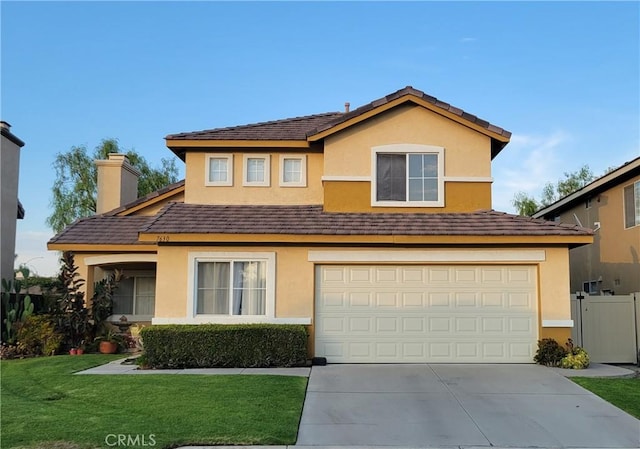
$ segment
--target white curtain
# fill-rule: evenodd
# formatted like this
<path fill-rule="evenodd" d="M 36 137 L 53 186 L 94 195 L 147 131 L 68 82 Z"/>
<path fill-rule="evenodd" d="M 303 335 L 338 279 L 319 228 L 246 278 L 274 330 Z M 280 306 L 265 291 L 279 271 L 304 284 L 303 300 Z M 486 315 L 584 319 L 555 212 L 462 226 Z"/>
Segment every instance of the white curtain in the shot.
<path fill-rule="evenodd" d="M 230 262 L 200 262 L 198 265 L 197 307 L 197 314 L 229 314 L 229 294 Z"/>
<path fill-rule="evenodd" d="M 265 315 L 266 291 L 266 262 L 234 262 L 233 311 L 233 315 Z"/>
<path fill-rule="evenodd" d="M 142 315 L 153 316 L 155 308 L 155 278 L 151 277 L 137 277 L 135 280 L 135 300 L 134 315 Z"/>

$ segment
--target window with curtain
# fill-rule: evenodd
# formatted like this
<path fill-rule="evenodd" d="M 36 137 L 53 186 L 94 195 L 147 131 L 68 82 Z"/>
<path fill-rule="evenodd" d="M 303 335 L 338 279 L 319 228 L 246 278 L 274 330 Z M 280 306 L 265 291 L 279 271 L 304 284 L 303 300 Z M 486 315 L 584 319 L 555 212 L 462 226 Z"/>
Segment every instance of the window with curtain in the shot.
<path fill-rule="evenodd" d="M 625 228 L 629 228 L 640 225 L 640 180 L 634 183 L 625 187 L 623 192 L 624 198 Z"/>
<path fill-rule="evenodd" d="M 376 153 L 376 201 L 418 202 L 431 202 L 438 201 L 440 197 L 438 173 L 438 154 L 428 153 Z"/>
<path fill-rule="evenodd" d="M 130 276 L 122 279 L 118 284 L 118 286 L 113 296 L 113 315 L 126 315 L 153 316 L 155 309 L 155 277 L 149 276 Z"/>
<path fill-rule="evenodd" d="M 197 295 L 196 314 L 233 315 L 266 315 L 266 261 L 237 261 L 201 261 L 197 263 Z"/>

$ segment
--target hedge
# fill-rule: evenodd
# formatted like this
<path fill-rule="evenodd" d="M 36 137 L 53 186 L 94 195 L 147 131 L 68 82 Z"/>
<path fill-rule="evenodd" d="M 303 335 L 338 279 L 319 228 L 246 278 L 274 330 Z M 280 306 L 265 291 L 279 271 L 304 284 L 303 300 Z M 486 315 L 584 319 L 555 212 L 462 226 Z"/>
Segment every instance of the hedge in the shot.
<path fill-rule="evenodd" d="M 251 367 L 287 367 L 305 365 L 307 357 L 307 333 L 305 327 L 301 325 L 252 324 L 240 325 L 201 324 L 203 325 L 153 325 L 142 329 L 141 334 L 144 350 L 144 363 L 152 368 L 166 369 L 170 368 Z"/>

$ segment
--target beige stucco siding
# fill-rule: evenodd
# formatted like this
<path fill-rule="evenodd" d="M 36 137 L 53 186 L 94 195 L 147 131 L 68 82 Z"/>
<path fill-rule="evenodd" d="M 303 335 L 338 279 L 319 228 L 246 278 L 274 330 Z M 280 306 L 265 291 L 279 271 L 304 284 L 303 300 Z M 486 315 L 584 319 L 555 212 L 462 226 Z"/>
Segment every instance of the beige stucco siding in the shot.
<path fill-rule="evenodd" d="M 194 204 L 224 204 L 247 205 L 265 204 L 269 205 L 278 204 L 323 204 L 323 192 L 321 180 L 323 165 L 323 157 L 321 152 L 297 152 L 293 151 L 281 152 L 258 152 L 254 150 L 240 151 L 236 149 L 217 149 L 211 153 L 197 152 L 187 152 L 186 159 L 185 203 Z M 206 156 L 215 153 L 229 154 L 233 152 L 233 186 L 205 186 L 205 179 Z M 245 154 L 270 155 L 270 187 L 243 186 L 243 159 Z M 307 183 L 306 187 L 280 187 L 280 158 L 281 154 L 290 155 L 299 155 L 306 154 Z"/>
<path fill-rule="evenodd" d="M 619 294 L 627 294 L 640 291 L 640 226 L 624 229 L 624 200 L 623 193 L 624 187 L 640 180 L 640 175 L 633 178 L 592 197 L 588 206 L 586 199 L 560 215 L 560 222 L 570 224 L 577 224 L 576 217 L 583 226 L 590 228 L 596 228 L 595 222 L 600 222 L 600 228 L 594 233 L 594 243 L 570 250 L 571 276 L 570 288 L 572 292 L 583 290 L 583 282 L 596 281 L 598 291 L 609 290 Z"/>
<path fill-rule="evenodd" d="M 321 262 L 310 261 L 310 251 L 327 251 L 337 253 L 348 253 L 352 251 L 339 247 L 309 247 L 241 246 L 208 247 L 204 246 L 184 247 L 160 246 L 158 256 L 155 322 L 189 322 L 187 301 L 193 301 L 193 292 L 189 292 L 189 277 L 194 275 L 188 264 L 192 263 L 189 253 L 224 253 L 242 252 L 275 253 L 276 266 L 275 305 L 275 318 L 308 319 L 312 324 L 314 316 L 314 265 Z M 506 248 L 502 250 L 486 247 L 482 248 L 451 250 L 423 250 L 404 248 L 383 250 L 389 257 L 386 263 L 397 264 L 391 254 L 408 253 L 427 254 L 433 251 L 445 251 L 445 258 L 437 262 L 410 262 L 415 263 L 441 264 L 471 263 L 476 265 L 484 263 L 502 265 L 506 263 L 532 265 L 537 267 L 538 281 L 539 336 L 557 336 L 565 340 L 571 332 L 567 324 L 557 324 L 571 319 L 568 286 L 569 272 L 567 250 L 562 247 L 535 248 L 534 253 L 541 256 L 540 260 L 523 261 L 514 255 L 531 252 L 532 248 L 520 247 Z M 474 254 L 491 260 L 470 262 L 468 257 L 474 258 Z M 359 248 L 358 251 L 382 251 L 378 248 Z M 384 260 L 380 260 L 372 263 L 383 264 Z M 344 264 L 345 262 L 336 261 L 332 263 Z M 515 257 L 510 262 L 508 257 Z"/>
<path fill-rule="evenodd" d="M 418 144 L 438 146 L 445 148 L 445 176 L 468 177 L 491 177 L 491 161 L 490 138 L 462 125 L 417 105 L 403 105 L 326 138 L 324 150 L 324 176 L 371 176 L 371 148 L 375 146 L 398 144 Z"/>

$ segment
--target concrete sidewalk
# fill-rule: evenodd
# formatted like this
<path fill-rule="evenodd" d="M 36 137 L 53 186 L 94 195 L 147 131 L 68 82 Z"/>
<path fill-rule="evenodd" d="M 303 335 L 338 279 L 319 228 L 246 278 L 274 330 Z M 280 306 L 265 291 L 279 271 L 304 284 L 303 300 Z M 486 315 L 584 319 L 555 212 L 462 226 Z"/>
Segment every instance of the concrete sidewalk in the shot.
<path fill-rule="evenodd" d="M 146 375 L 169 374 L 183 375 L 187 374 L 194 375 L 275 375 L 290 376 L 309 377 L 311 368 L 307 367 L 283 368 L 214 368 L 186 369 L 140 370 L 136 364 L 122 364 L 126 359 L 119 359 L 99 366 L 75 373 L 73 375 Z"/>

